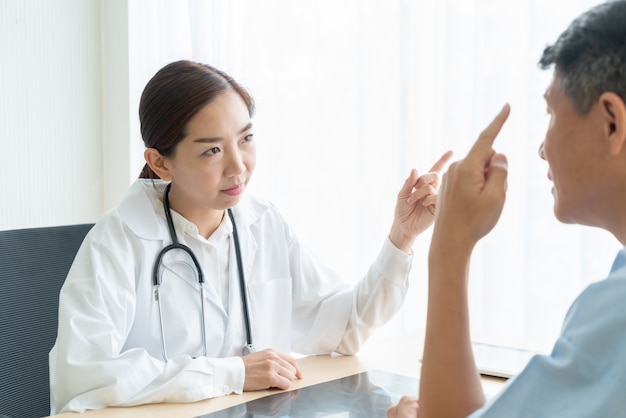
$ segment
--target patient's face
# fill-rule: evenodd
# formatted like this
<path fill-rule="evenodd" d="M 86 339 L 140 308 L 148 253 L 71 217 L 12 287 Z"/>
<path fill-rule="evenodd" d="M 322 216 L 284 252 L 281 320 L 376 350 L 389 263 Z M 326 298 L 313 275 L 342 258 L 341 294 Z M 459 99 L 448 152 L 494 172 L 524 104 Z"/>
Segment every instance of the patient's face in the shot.
<path fill-rule="evenodd" d="M 597 221 L 601 219 L 599 211 L 602 205 L 602 196 L 606 196 L 604 188 L 606 183 L 602 175 L 603 156 L 605 151 L 602 145 L 601 127 L 599 126 L 597 103 L 584 115 L 575 109 L 571 101 L 560 88 L 560 78 L 555 76 L 545 95 L 549 122 L 543 143 L 540 148 L 540 155 L 549 165 L 548 177 L 553 182 L 554 212 L 559 220 L 566 223 L 575 223 L 598 226 Z"/>

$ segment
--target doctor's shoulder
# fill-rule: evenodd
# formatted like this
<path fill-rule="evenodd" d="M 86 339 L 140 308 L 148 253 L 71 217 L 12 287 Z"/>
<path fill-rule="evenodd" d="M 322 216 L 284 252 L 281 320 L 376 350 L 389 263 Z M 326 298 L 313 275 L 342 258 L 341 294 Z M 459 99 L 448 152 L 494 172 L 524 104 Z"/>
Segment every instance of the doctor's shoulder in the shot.
<path fill-rule="evenodd" d="M 82 246 L 88 245 L 92 251 L 111 251 L 118 253 L 125 251 L 131 251 L 134 247 L 143 248 L 145 244 L 136 245 L 143 241 L 157 241 L 154 243 L 162 246 L 162 242 L 167 235 L 167 229 L 158 213 L 160 209 L 158 197 L 158 189 L 152 190 L 152 186 L 141 180 L 137 180 L 123 197 L 118 206 L 108 210 L 101 216 L 87 235 Z"/>

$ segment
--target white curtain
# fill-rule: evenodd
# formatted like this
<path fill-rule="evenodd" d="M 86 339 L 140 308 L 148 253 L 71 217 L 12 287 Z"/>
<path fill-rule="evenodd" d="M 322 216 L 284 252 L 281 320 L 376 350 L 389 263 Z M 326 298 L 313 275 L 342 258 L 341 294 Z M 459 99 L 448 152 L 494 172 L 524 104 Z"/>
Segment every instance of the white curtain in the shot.
<path fill-rule="evenodd" d="M 497 228 L 477 246 L 471 273 L 472 325 L 476 333 L 520 339 L 547 347 L 558 333 L 566 309 L 586 283 L 604 278 L 620 245 L 604 231 L 559 224 L 554 218 L 546 164 L 536 154 L 547 122 L 543 97 L 552 72 L 539 70 L 536 64 L 544 47 L 553 41 L 575 16 L 598 2 L 594 0 L 554 0 L 503 2 L 492 0 L 458 0 L 438 1 L 384 0 L 304 1 L 282 0 L 194 0 L 186 1 L 132 2 L 130 30 L 138 32 L 135 45 L 143 61 L 136 61 L 133 95 L 137 100 L 147 78 L 166 62 L 183 57 L 210 63 L 228 72 L 250 89 L 256 100 L 255 132 L 259 155 L 257 172 L 249 191 L 274 201 L 309 246 L 350 281 L 358 280 L 375 257 L 391 224 L 396 193 L 412 167 L 423 173 L 445 150 L 454 149 L 456 158 L 463 157 L 476 137 L 506 101 L 512 105 L 512 114 L 495 147 L 510 159 L 509 191 L 505 209 Z M 426 303 L 426 265 L 429 237 L 427 232 L 416 243 L 410 295 L 401 314 L 385 330 L 394 333 L 423 328 Z M 143 163 L 137 152 L 137 168 Z"/>

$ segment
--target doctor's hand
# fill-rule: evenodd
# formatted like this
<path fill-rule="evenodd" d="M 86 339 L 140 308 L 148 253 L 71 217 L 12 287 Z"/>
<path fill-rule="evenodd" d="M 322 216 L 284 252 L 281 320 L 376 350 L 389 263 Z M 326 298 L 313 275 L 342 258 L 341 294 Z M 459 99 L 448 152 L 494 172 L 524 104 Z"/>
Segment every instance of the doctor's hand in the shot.
<path fill-rule="evenodd" d="M 242 357 L 245 369 L 245 374 L 244 391 L 253 391 L 269 389 L 269 388 L 288 389 L 293 380 L 302 378 L 301 372 L 295 360 L 289 356 L 272 349 L 265 349 Z"/>
<path fill-rule="evenodd" d="M 419 415 L 419 411 L 418 400 L 416 397 L 408 396 L 403 396 L 397 405 L 388 408 L 387 413 L 387 418 L 417 418 Z"/>
<path fill-rule="evenodd" d="M 506 197 L 508 164 L 505 156 L 494 151 L 492 147 L 495 139 L 509 115 L 511 109 L 507 103 L 481 134 L 465 158 L 452 164 L 443 178 L 440 191 L 435 223 L 431 245 L 435 242 L 448 247 L 453 244 L 466 253 L 471 251 L 476 243 L 494 227 L 500 217 Z"/>
<path fill-rule="evenodd" d="M 439 184 L 439 177 L 440 173 L 452 155 L 452 151 L 446 151 L 427 173 L 419 177 L 417 170 L 413 169 L 398 194 L 394 219 L 389 236 L 392 243 L 399 249 L 408 254 L 416 237 L 433 223 L 436 209 L 437 197 L 437 191 Z"/>

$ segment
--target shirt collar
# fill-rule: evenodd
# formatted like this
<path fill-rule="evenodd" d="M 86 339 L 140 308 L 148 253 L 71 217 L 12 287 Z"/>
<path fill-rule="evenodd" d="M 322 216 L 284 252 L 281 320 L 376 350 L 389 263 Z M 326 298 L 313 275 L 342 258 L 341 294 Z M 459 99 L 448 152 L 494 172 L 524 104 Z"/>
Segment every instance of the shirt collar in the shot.
<path fill-rule="evenodd" d="M 185 218 L 180 214 L 173 210 L 171 210 L 173 223 L 176 231 L 180 234 L 184 235 L 188 235 L 202 241 L 210 243 L 214 243 L 218 240 L 232 233 L 232 225 L 226 213 L 214 233 L 207 239 L 199 235 L 197 227 L 195 224 Z"/>

